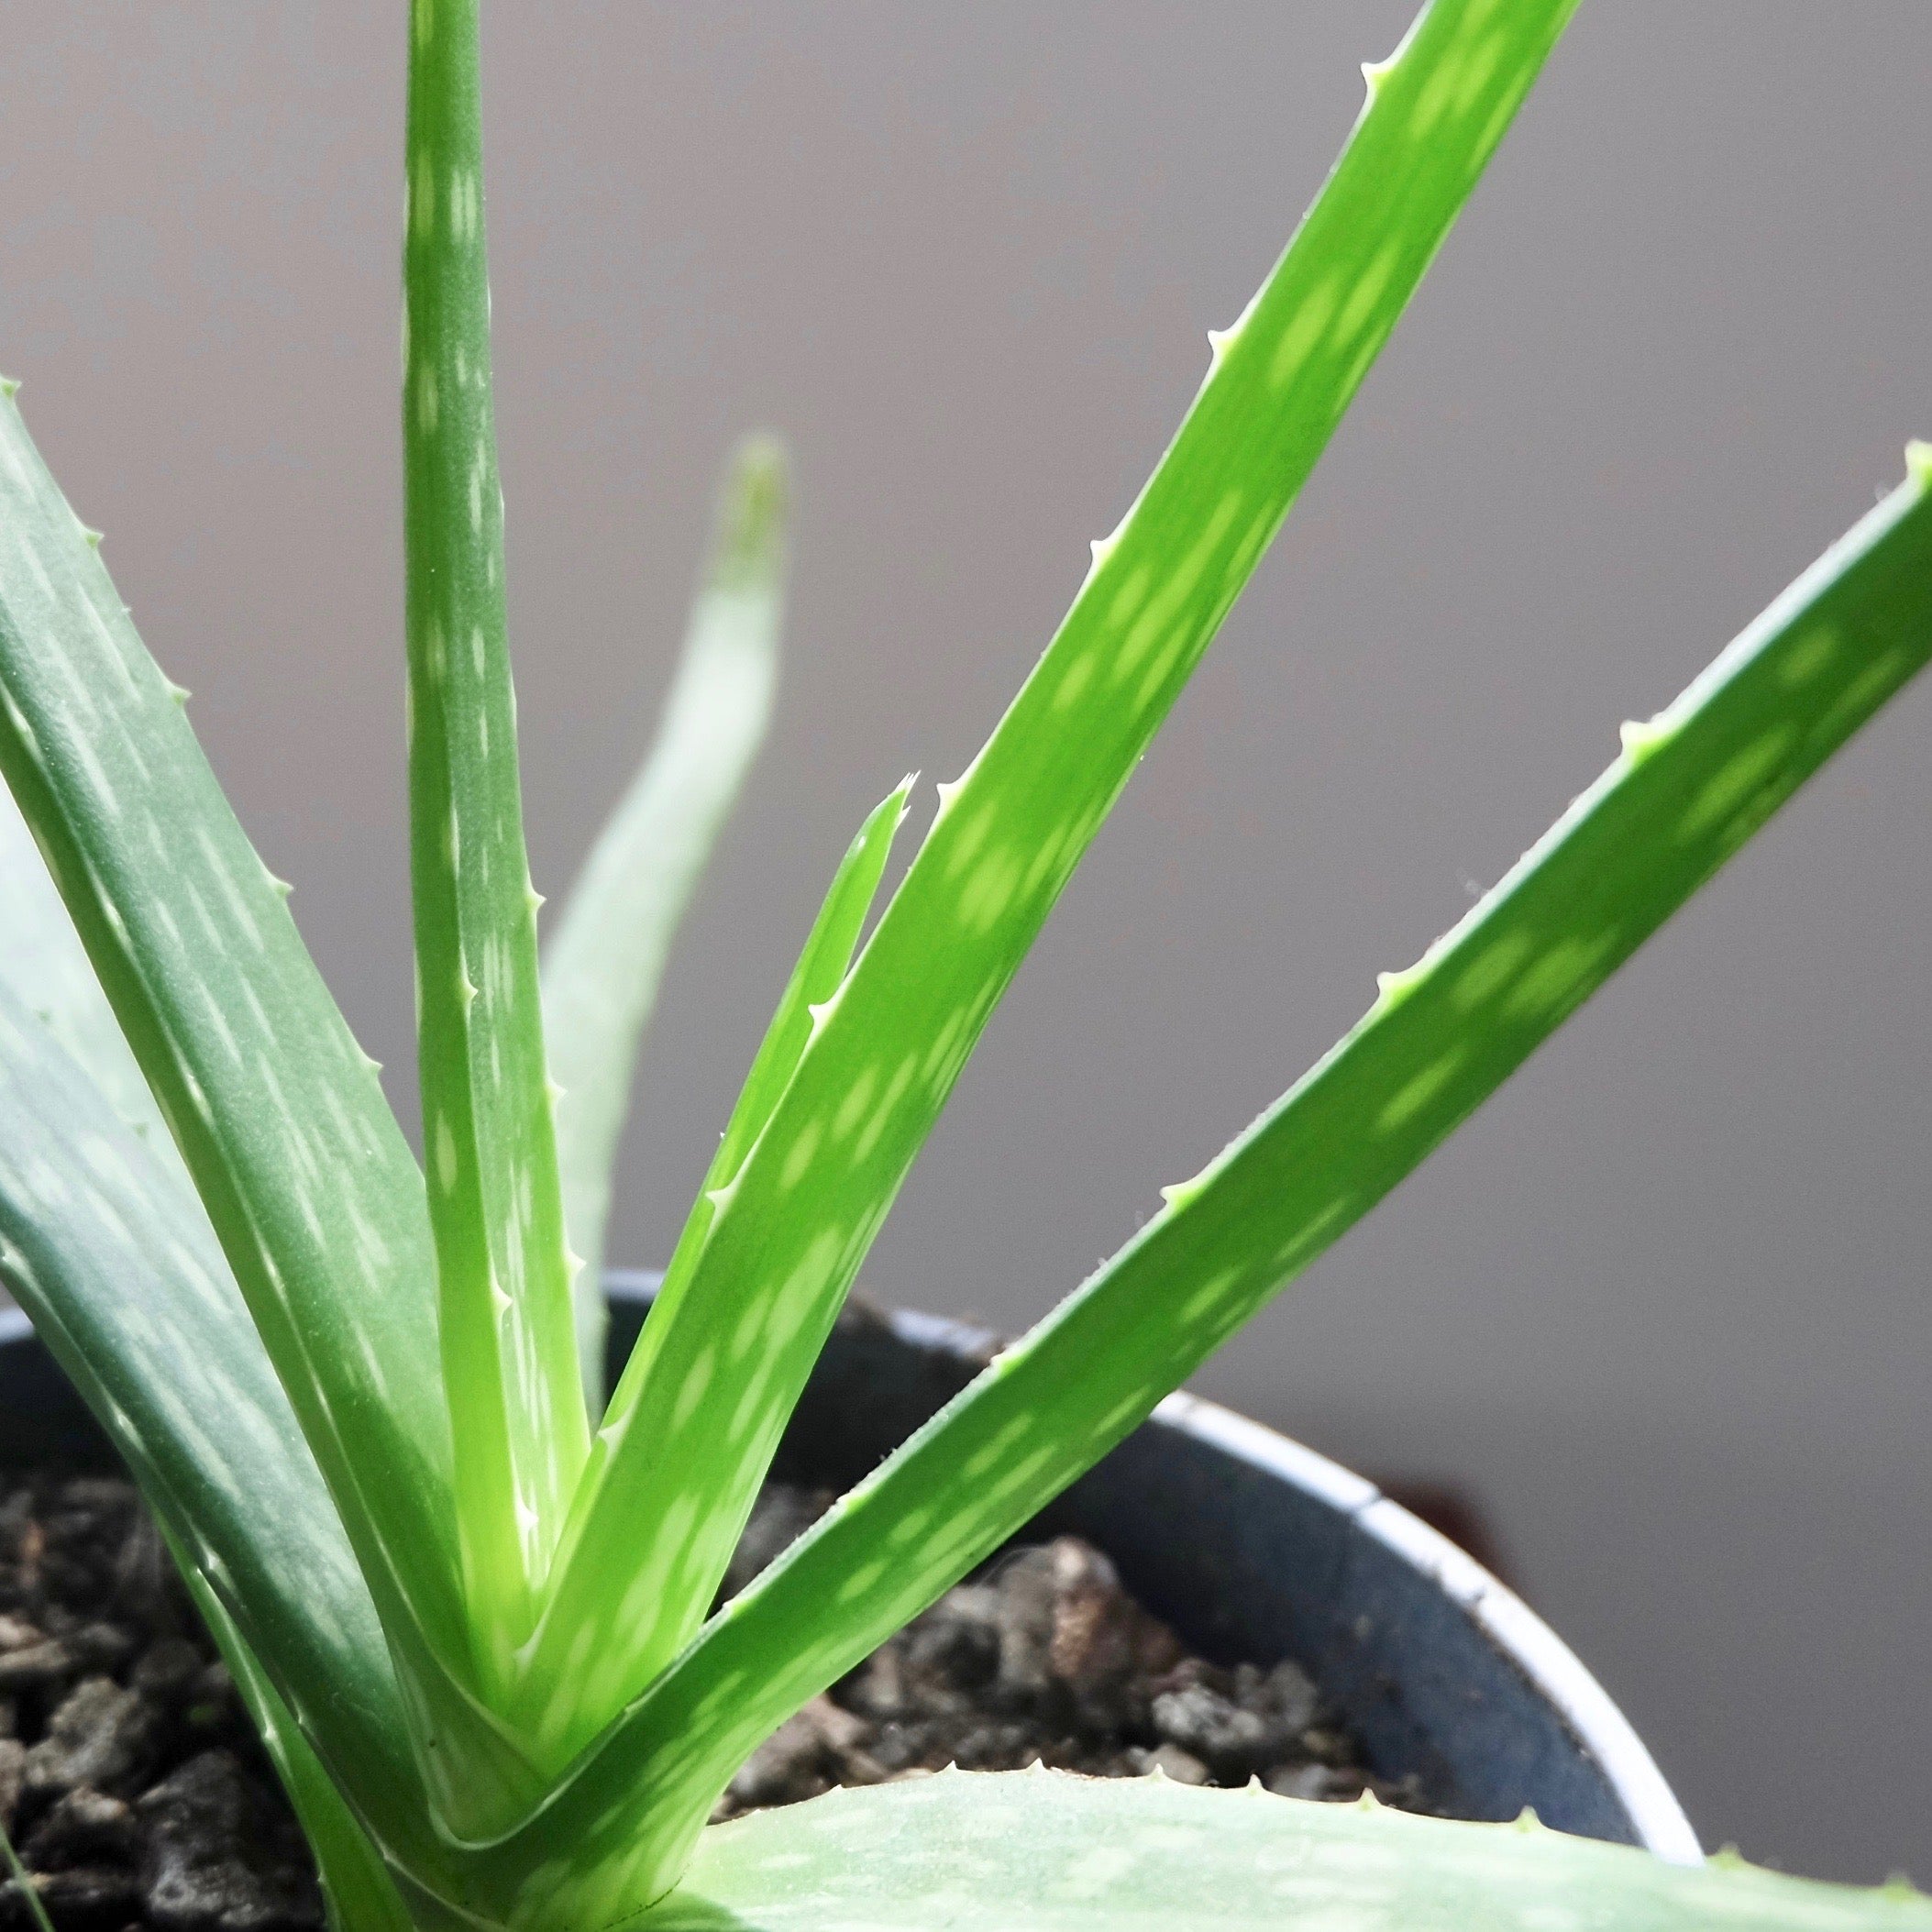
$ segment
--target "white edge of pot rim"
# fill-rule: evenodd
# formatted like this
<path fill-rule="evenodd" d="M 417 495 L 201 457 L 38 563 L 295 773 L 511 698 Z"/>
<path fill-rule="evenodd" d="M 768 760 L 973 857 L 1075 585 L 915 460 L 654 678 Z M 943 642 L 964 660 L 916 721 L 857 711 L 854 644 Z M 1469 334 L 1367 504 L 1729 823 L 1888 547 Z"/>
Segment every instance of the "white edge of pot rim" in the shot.
<path fill-rule="evenodd" d="M 1154 1419 L 1265 1471 L 1353 1520 L 1385 1547 L 1422 1573 L 1455 1603 L 1559 1713 L 1580 1744 L 1605 1771 L 1628 1812 L 1640 1845 L 1667 1862 L 1701 1865 L 1705 1854 L 1684 1810 L 1629 1721 L 1570 1648 L 1523 1600 L 1445 1537 L 1382 1493 L 1366 1479 L 1290 1438 L 1205 1398 L 1177 1391 L 1153 1410 Z M 895 1311 L 888 1318 L 894 1330 L 908 1341 L 981 1356 L 1000 1346 L 998 1337 L 966 1325 L 914 1311 Z"/>
<path fill-rule="evenodd" d="M 1354 1473 L 1294 1440 L 1204 1398 L 1179 1391 L 1165 1397 L 1154 1410 L 1155 1419 L 1268 1472 L 1347 1517 L 1441 1588 L 1545 1696 L 1610 1778 L 1645 1849 L 1670 1863 L 1702 1864 L 1702 1849 L 1683 1809 L 1627 1717 L 1566 1644 L 1520 1598 L 1449 1540 Z M 983 1358 L 999 1346 L 999 1337 L 959 1322 L 900 1309 L 886 1317 L 892 1330 L 909 1342 Z M 0 1345 L 32 1336 L 31 1323 L 17 1307 L 0 1307 Z M 656 1286 L 657 1271 L 611 1270 L 613 1286 Z"/>

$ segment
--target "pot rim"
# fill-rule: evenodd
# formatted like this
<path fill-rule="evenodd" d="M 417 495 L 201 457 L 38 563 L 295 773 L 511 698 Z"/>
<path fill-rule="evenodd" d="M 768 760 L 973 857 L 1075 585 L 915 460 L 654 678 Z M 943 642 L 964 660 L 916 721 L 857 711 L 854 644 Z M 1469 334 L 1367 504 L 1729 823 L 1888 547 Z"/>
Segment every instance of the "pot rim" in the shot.
<path fill-rule="evenodd" d="M 1567 1644 L 1519 1596 L 1457 1546 L 1359 1474 L 1293 1439 L 1210 1400 L 1180 1390 L 1168 1396 L 1153 1410 L 1151 1420 L 1217 1450 L 1293 1487 L 1352 1521 L 1450 1599 L 1555 1710 L 1617 1792 L 1641 1846 L 1668 1863 L 1701 1865 L 1705 1854 L 1683 1807 L 1628 1717 Z M 881 1309 L 882 1318 L 900 1339 L 920 1348 L 937 1348 L 979 1363 L 1001 1345 L 1000 1338 L 970 1325 L 917 1311 Z M 612 1270 L 612 1286 L 635 1288 L 656 1282 L 650 1271 Z"/>

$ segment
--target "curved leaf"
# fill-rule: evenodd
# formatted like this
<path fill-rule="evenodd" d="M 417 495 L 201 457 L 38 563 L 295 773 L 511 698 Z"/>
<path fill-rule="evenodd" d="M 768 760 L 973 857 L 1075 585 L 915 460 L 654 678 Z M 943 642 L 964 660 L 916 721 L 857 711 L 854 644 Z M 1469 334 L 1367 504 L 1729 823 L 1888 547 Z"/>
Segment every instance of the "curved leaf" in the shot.
<path fill-rule="evenodd" d="M 436 1854 L 385 1637 L 313 1456 L 197 1203 L 156 1162 L 39 1022 L 0 987 L 0 1274 L 133 1473 L 175 1542 L 215 1592 L 346 1793 L 434 1867 Z"/>
<path fill-rule="evenodd" d="M 761 436 L 740 445 L 720 493 L 712 556 L 690 620 L 683 651 L 650 752 L 594 844 L 543 955 L 544 1019 L 551 1067 L 560 1089 L 557 1130 L 567 1227 L 581 1264 L 577 1291 L 577 1330 L 584 1386 L 602 1408 L 605 1319 L 602 1273 L 613 1167 L 630 1100 L 638 1044 L 654 1006 L 671 942 L 719 833 L 766 735 L 777 676 L 784 571 L 787 482 L 782 450 Z"/>
<path fill-rule="evenodd" d="M 459 1595 L 450 1500 L 450 1444 L 436 1339 L 433 1260 L 421 1176 L 383 1098 L 373 1064 L 356 1044 L 300 940 L 280 888 L 248 842 L 189 726 L 182 701 L 144 649 L 86 532 L 45 469 L 6 386 L 0 386 L 0 766 L 184 1163 L 349 1537 L 413 1692 L 405 1702 L 439 1800 L 495 1824 L 528 1806 L 535 1787 L 521 1753 L 473 1698 L 469 1628 Z M 461 1760 L 464 1777 L 446 1782 L 442 1767 Z"/>
<path fill-rule="evenodd" d="M 119 1118 L 139 1136 L 160 1165 L 173 1174 L 182 1190 L 192 1195 L 193 1186 L 140 1069 L 134 1059 L 26 823 L 5 788 L 0 786 L 0 982 L 42 1021 L 105 1097 Z"/>
<path fill-rule="evenodd" d="M 849 1927 L 947 1927 L 949 1932 L 1092 1932 L 1136 1926 L 1165 1932 L 1271 1932 L 1318 1926 L 1327 1932 L 1701 1932 L 1723 1926 L 1765 1932 L 1932 1932 L 1932 1902 L 1899 1883 L 1871 1892 L 1798 1881 L 1728 1858 L 1694 1868 L 1666 1863 L 1645 1852 L 1546 1830 L 1529 1815 L 1516 1824 L 1467 1824 L 1371 1806 L 1327 1805 L 1275 1796 L 1258 1787 L 1220 1792 L 1160 1780 L 1100 1780 L 1041 1770 L 1003 1773 L 945 1772 L 912 1782 L 845 1791 L 740 1819 L 704 1832 L 684 1884 L 639 1924 L 649 1932 L 849 1932 Z"/>
<path fill-rule="evenodd" d="M 1410 972 L 1386 977 L 1373 1011 L 1310 1073 L 1088 1281 L 990 1366 L 725 1607 L 586 1757 L 547 1809 L 514 1843 L 528 1861 L 541 1846 L 574 1841 L 580 1861 L 672 1873 L 718 1791 L 761 1738 L 928 1604 L 1124 1435 L 1264 1301 L 1414 1167 L 1932 654 L 1932 452 L 1917 448 L 1909 479 L 1781 598 L 1655 721 L 1626 729 L 1624 753 L 1493 891 Z"/>
<path fill-rule="evenodd" d="M 783 1094 L 813 1029 L 815 1009 L 834 991 L 849 966 L 852 952 L 878 886 L 913 780 L 910 777 L 869 814 L 843 858 L 790 977 L 707 1174 L 695 1214 L 688 1224 L 664 1279 L 676 1282 L 688 1276 L 717 1203 L 727 1198 L 737 1173 Z M 511 1714 L 526 1730 L 536 1728 L 546 1698 L 535 1675 L 519 1686 L 524 1701 L 512 1698 Z M 590 1562 L 634 1581 L 638 1573 L 633 1551 L 604 1548 Z M 708 1536 L 730 1546 L 743 1529 L 742 1522 L 721 1516 L 708 1525 Z M 657 1345 L 663 1333 L 647 1325 L 633 1353 L 634 1363 Z M 584 1523 L 580 1516 L 567 1529 L 558 1563 L 569 1558 Z M 675 1462 L 664 1472 L 667 1482 L 678 1480 Z"/>

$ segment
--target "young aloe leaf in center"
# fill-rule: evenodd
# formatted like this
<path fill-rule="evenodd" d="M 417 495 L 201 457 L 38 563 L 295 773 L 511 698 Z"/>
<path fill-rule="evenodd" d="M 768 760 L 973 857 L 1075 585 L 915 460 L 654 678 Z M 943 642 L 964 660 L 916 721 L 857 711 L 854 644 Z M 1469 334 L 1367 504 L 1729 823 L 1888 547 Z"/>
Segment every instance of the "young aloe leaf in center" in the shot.
<path fill-rule="evenodd" d="M 483 1681 L 501 1683 L 531 1618 L 531 1603 L 588 1447 L 538 990 L 535 910 L 522 828 L 514 707 L 505 635 L 502 513 L 491 392 L 475 7 L 418 1 L 414 9 L 407 153 L 403 378 L 411 829 L 425 1167 L 436 1255 L 441 1348 L 456 1446 L 455 1489 L 465 1582 Z"/>

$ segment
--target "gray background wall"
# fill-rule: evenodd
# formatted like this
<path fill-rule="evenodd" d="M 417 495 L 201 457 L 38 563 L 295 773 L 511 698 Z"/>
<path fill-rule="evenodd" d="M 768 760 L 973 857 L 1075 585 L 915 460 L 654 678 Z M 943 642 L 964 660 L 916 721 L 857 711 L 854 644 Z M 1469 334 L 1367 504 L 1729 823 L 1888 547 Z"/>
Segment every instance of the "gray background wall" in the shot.
<path fill-rule="evenodd" d="M 1608 758 L 1619 718 L 1647 715 L 1900 471 L 1903 439 L 1932 431 L 1926 398 L 1932 13 L 1915 6 L 1594 4 L 1586 6 L 1284 534 L 1016 986 L 867 1270 L 873 1292 L 1015 1326 L 1043 1308 L 1316 1054 Z M 860 814 L 907 767 L 955 775 L 1026 668 L 1194 391 L 1209 327 L 1236 315 L 1317 185 L 1406 9 L 1395 4 L 659 6 L 552 0 L 490 14 L 491 226 L 526 780 L 538 885 L 559 892 L 644 735 L 677 633 L 714 464 L 740 426 L 770 422 L 793 439 L 801 480 L 795 618 L 778 729 L 671 973 L 628 1150 L 616 1253 L 662 1256 L 830 867 Z M 1233 1344 L 1201 1386 L 1363 1466 L 1465 1480 L 1492 1507 L 1528 1592 L 1627 1705 L 1708 1838 L 1830 1875 L 1932 1874 L 1927 1247 L 1932 690 L 1907 695 L 1433 1163 Z M 0 5 L 0 362 L 165 667 L 196 692 L 193 716 L 357 1028 L 413 1115 L 402 781 L 395 401 L 402 8 L 252 4 Z"/>

